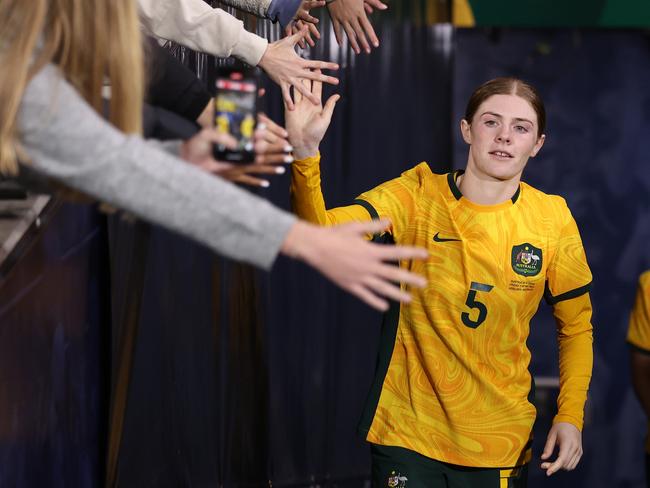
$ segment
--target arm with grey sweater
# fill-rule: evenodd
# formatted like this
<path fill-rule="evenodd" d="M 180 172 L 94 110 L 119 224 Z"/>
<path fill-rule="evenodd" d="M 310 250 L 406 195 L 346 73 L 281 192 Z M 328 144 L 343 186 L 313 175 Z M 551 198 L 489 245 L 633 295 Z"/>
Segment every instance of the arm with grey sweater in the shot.
<path fill-rule="evenodd" d="M 22 101 L 18 122 L 21 145 L 29 157 L 33 168 L 72 187 L 143 218 L 194 238 L 221 254 L 266 268 L 271 266 L 295 218 L 260 199 L 169 154 L 169 150 L 178 151 L 180 143 L 162 143 L 146 141 L 137 136 L 123 134 L 99 116 L 60 75 L 58 69 L 50 65 L 41 70 L 28 85 Z"/>

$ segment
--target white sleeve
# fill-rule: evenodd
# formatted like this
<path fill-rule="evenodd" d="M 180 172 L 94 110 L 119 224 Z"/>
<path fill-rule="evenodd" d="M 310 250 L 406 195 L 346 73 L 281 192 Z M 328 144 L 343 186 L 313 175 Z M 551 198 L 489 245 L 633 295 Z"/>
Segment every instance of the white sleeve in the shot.
<path fill-rule="evenodd" d="M 247 31 L 244 27 L 242 22 L 221 9 L 214 9 L 202 0 L 138 0 L 140 14 L 146 28 L 155 36 L 176 42 L 194 50 L 220 57 L 234 56 L 253 66 L 258 64 L 267 48 L 268 41 Z"/>

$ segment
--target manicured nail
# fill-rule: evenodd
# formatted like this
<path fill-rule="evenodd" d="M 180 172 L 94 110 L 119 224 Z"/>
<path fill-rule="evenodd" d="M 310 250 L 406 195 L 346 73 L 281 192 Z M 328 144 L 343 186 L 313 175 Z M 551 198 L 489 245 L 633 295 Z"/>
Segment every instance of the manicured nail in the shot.
<path fill-rule="evenodd" d="M 285 155 L 283 161 L 286 163 L 291 163 L 295 160 L 294 159 L 292 156 L 288 155 Z"/>
<path fill-rule="evenodd" d="M 290 145 L 286 145 L 284 148 L 284 152 L 289 152 L 293 151 L 293 147 Z"/>
<path fill-rule="evenodd" d="M 375 48 L 379 47 L 379 43 L 380 42 L 376 41 L 374 42 L 373 43 L 373 44 Z"/>
<path fill-rule="evenodd" d="M 275 168 L 275 172 L 278 174 L 284 174 L 286 171 L 284 167 L 280 166 Z"/>
<path fill-rule="evenodd" d="M 265 130 L 267 127 L 266 123 L 262 122 L 257 125 L 257 128 L 261 130 Z"/>
<path fill-rule="evenodd" d="M 262 181 L 261 183 L 260 181 L 260 186 L 266 188 L 268 188 L 270 185 L 271 184 L 267 181 Z"/>

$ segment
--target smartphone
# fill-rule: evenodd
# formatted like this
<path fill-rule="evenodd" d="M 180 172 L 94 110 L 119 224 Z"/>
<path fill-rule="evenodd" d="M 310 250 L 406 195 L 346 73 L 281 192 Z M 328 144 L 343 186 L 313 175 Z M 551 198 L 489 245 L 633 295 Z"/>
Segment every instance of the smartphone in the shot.
<path fill-rule="evenodd" d="M 218 131 L 230 134 L 238 141 L 235 149 L 229 149 L 222 145 L 215 144 L 214 153 L 215 159 L 236 163 L 250 163 L 254 161 L 253 139 L 257 118 L 257 105 L 259 77 L 255 68 L 230 67 L 220 69 L 217 75 L 216 83 L 215 110 L 215 126 Z"/>

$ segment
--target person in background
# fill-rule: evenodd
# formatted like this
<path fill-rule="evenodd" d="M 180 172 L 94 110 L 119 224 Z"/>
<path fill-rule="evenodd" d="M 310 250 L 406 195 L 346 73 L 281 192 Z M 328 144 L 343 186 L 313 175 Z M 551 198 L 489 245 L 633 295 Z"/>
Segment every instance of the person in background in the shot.
<path fill-rule="evenodd" d="M 646 467 L 646 486 L 650 488 L 650 271 L 646 271 L 640 277 L 634 306 L 630 318 L 627 341 L 630 346 L 630 354 L 632 383 L 634 390 L 646 416 L 649 420 L 649 426 L 646 441 L 645 461 Z"/>

